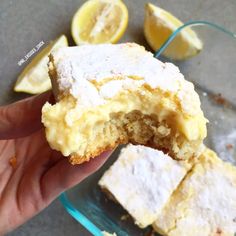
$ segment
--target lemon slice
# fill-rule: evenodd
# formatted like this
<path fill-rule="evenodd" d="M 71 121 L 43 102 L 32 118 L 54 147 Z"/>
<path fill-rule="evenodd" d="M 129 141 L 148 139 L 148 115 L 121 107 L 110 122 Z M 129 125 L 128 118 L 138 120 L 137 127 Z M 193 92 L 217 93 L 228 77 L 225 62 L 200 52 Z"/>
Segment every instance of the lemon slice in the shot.
<path fill-rule="evenodd" d="M 160 8 L 155 6 L 152 4 L 148 3 L 145 10 L 144 33 L 147 41 L 153 50 L 158 50 L 162 45 L 174 31 L 178 28 L 184 24 L 181 21 L 175 17 L 170 13 Z M 183 60 L 194 56 L 200 52 L 203 46 L 201 41 L 193 30 L 188 27 L 182 30 L 170 44 L 167 48 L 163 53 L 163 55 L 169 58 L 176 60 Z"/>
<path fill-rule="evenodd" d="M 114 43 L 115 43 L 121 38 L 125 31 L 127 27 L 128 21 L 128 12 L 127 8 L 124 3 L 120 0 L 89 0 L 82 5 L 75 14 L 73 18 L 71 27 L 72 35 L 74 40 L 77 45 L 86 44 Z"/>
<path fill-rule="evenodd" d="M 38 54 L 34 57 L 32 61 L 28 64 L 19 76 L 14 87 L 14 91 L 19 92 L 23 92 L 33 94 L 37 94 L 42 93 L 50 89 L 51 89 L 51 84 L 50 79 L 48 73 L 48 69 L 47 65 L 48 61 L 49 61 L 48 56 L 52 50 L 56 49 L 61 47 L 68 46 L 68 42 L 66 36 L 62 35 L 57 40 L 53 41 Z"/>

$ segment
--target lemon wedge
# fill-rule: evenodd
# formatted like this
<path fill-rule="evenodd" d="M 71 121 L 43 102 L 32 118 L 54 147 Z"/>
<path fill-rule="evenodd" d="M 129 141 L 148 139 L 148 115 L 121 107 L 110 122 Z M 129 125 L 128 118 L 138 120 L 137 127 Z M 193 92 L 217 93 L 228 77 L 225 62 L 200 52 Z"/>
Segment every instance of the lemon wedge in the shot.
<path fill-rule="evenodd" d="M 182 22 L 170 13 L 150 3 L 148 3 L 145 10 L 144 33 L 147 41 L 153 50 L 158 50 L 162 45 L 174 31 L 178 28 L 184 24 Z M 163 53 L 163 55 L 169 58 L 176 60 L 183 60 L 196 55 L 201 51 L 203 46 L 201 41 L 196 34 L 192 29 L 188 27 L 182 30 L 170 44 L 167 48 Z"/>
<path fill-rule="evenodd" d="M 19 76 L 16 82 L 14 87 L 14 91 L 19 92 L 23 92 L 33 94 L 37 94 L 42 93 L 50 89 L 51 89 L 51 82 L 48 73 L 48 69 L 47 65 L 48 61 L 49 61 L 48 56 L 52 50 L 66 46 L 68 46 L 68 42 L 66 36 L 62 35 L 59 38 L 54 41 L 53 41 L 47 46 L 38 54 L 34 57 L 32 61 L 28 64 Z"/>
<path fill-rule="evenodd" d="M 89 0 L 82 5 L 77 11 L 72 19 L 71 32 L 74 40 L 77 45 L 86 44 L 114 43 L 115 43 L 121 38 L 125 31 L 127 27 L 128 21 L 128 12 L 127 8 L 124 3 L 120 0 Z"/>

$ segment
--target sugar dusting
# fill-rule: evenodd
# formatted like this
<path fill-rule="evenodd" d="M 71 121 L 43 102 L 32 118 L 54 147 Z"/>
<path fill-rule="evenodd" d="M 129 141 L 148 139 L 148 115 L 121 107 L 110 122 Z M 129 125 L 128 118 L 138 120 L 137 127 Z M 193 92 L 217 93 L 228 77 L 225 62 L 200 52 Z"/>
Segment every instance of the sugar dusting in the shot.
<path fill-rule="evenodd" d="M 103 176 L 99 183 L 99 185 L 108 190 L 116 199 L 133 217 L 138 224 L 144 227 L 152 223 L 157 217 L 169 199 L 171 195 L 185 175 L 189 167 L 186 162 L 178 162 L 172 159 L 167 155 L 162 152 L 146 147 L 138 145 L 137 146 L 129 145 L 123 149 L 118 159 Z"/>
<path fill-rule="evenodd" d="M 153 53 L 147 52 L 142 46 L 132 43 L 114 45 L 110 44 L 94 45 L 84 45 L 77 47 L 70 47 L 62 48 L 52 53 L 54 64 L 57 70 L 57 78 L 61 91 L 67 90 L 71 95 L 80 100 L 80 105 L 84 100 L 82 96 L 88 94 L 87 98 L 90 102 L 84 106 L 94 106 L 105 103 L 106 99 L 115 96 L 118 92 L 127 87 L 127 78 L 136 76 L 140 78 L 142 82 L 128 84 L 129 89 L 135 89 L 143 84 L 147 84 L 153 89 L 159 88 L 161 90 L 175 93 L 181 104 L 183 111 L 188 114 L 197 114 L 200 110 L 200 101 L 198 96 L 194 89 L 193 84 L 185 80 L 184 77 L 176 66 L 170 63 L 164 63 L 153 57 Z M 100 82 L 107 78 L 111 78 L 115 80 L 118 77 L 122 79 L 117 82 L 111 83 L 104 88 L 102 86 L 102 93 L 93 86 L 92 81 Z"/>

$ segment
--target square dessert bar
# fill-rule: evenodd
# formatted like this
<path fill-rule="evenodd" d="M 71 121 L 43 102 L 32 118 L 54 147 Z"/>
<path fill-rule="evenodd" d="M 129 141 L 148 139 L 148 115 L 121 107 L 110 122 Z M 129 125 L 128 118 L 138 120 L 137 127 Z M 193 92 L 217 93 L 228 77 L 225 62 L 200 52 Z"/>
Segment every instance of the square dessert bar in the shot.
<path fill-rule="evenodd" d="M 88 161 L 105 151 L 116 147 L 120 144 L 132 143 L 147 146 L 164 152 L 174 159 L 190 159 L 199 156 L 203 139 L 206 137 L 206 119 L 201 109 L 199 96 L 194 89 L 194 85 L 186 80 L 177 67 L 170 63 L 164 63 L 153 57 L 153 54 L 147 51 L 143 47 L 133 43 L 120 44 L 84 45 L 76 47 L 66 47 L 50 53 L 49 72 L 56 101 L 56 104 L 46 103 L 42 109 L 42 121 L 45 127 L 47 141 L 51 147 L 66 156 L 72 164 L 78 164 Z"/>
<path fill-rule="evenodd" d="M 120 156 L 117 160 L 105 173 L 99 182 L 100 187 L 113 196 L 117 202 L 121 204 L 129 213 L 133 218 L 139 227 L 143 228 L 153 223 L 162 212 L 163 209 L 169 200 L 171 195 L 184 177 L 191 166 L 191 165 L 186 162 L 180 161 L 179 162 L 174 160 L 162 152 L 147 147 L 141 146 L 128 145 L 126 148 L 122 149 Z"/>
<path fill-rule="evenodd" d="M 236 168 L 230 164 L 222 161 L 213 151 L 206 149 L 200 157 L 199 161 L 185 178 L 174 193 L 166 206 L 153 225 L 156 231 L 164 235 L 173 236 L 234 236 L 236 232 Z"/>

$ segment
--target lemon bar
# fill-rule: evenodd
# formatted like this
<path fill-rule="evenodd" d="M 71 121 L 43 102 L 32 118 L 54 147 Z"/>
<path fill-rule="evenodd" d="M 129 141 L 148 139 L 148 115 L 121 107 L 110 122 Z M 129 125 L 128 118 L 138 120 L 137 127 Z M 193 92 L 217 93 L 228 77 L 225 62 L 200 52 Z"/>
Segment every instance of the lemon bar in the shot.
<path fill-rule="evenodd" d="M 106 150 L 113 148 L 122 143 L 140 144 L 162 150 L 173 158 L 180 159 L 185 159 L 198 156 L 202 141 L 206 135 L 206 120 L 200 107 L 199 95 L 195 92 L 193 84 L 185 80 L 177 67 L 170 63 L 162 63 L 143 47 L 133 43 L 114 45 L 110 44 L 92 45 L 84 45 L 76 47 L 66 47 L 50 53 L 49 72 L 57 103 L 53 105 L 48 103 L 43 106 L 42 113 L 42 121 L 46 129 L 46 137 L 51 147 L 61 152 L 65 156 L 70 156 L 69 160 L 73 164 L 78 164 L 84 162 Z"/>
<path fill-rule="evenodd" d="M 133 218 L 139 227 L 143 228 L 153 223 L 157 218 L 168 201 L 171 195 L 184 177 L 191 166 L 191 164 L 184 161 L 178 161 L 174 160 L 162 152 L 151 148 L 139 145 L 133 145 L 129 144 L 126 148 L 123 148 L 118 159 L 105 173 L 102 177 L 99 182 L 100 187 L 111 196 L 126 209 Z"/>
<path fill-rule="evenodd" d="M 164 235 L 173 236 L 200 236 L 216 236 L 220 235 L 225 236 L 234 236 L 236 231 L 236 167 L 219 159 L 213 151 L 208 149 L 199 157 L 199 163 L 195 165 L 191 172 L 186 176 L 184 180 L 172 196 L 170 202 L 167 204 L 162 213 L 158 218 L 153 225 L 156 231 Z"/>

